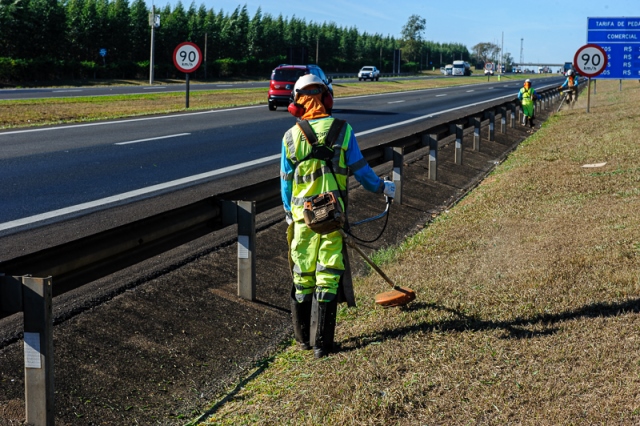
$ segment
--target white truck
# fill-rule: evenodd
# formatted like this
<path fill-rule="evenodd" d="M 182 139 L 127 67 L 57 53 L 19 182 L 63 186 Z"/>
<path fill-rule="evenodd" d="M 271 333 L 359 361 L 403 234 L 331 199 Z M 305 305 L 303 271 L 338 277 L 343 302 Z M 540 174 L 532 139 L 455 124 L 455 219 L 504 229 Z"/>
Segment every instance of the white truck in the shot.
<path fill-rule="evenodd" d="M 471 75 L 471 71 L 470 66 L 467 62 L 460 60 L 456 61 L 453 61 L 453 64 L 452 75 L 457 76 L 467 76 Z"/>

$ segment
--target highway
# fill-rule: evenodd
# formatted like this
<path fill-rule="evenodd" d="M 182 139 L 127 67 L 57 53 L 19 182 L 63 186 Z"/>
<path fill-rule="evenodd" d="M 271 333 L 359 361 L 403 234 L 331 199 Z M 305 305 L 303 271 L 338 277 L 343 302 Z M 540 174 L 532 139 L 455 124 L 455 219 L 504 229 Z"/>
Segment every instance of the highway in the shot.
<path fill-rule="evenodd" d="M 110 96 L 123 95 L 136 95 L 158 93 L 186 93 L 186 83 L 158 84 L 151 85 L 138 86 L 130 85 L 98 86 L 92 87 L 67 87 L 45 88 L 28 88 L 0 89 L 0 101 L 7 100 L 20 100 L 50 98 Z M 234 89 L 269 88 L 269 80 L 264 81 L 221 83 L 206 83 L 190 82 L 189 91 L 221 90 Z M 395 76 L 393 80 L 452 78 L 441 76 Z M 349 79 L 334 79 L 335 84 L 359 82 L 354 78 Z"/>
<path fill-rule="evenodd" d="M 200 183 L 215 181 L 266 164 L 278 164 L 282 135 L 295 121 L 283 107 L 272 113 L 266 105 L 193 112 L 119 120 L 3 131 L 0 132 L 0 178 L 4 184 L 0 187 L 0 237 L 74 215 L 82 214 L 172 191 Z M 388 94 L 335 99 L 334 116 L 347 120 L 354 128 L 359 137 L 385 129 L 429 119 L 439 114 L 492 100 L 514 98 L 521 85 L 521 80 Z M 535 87 L 558 86 L 563 78 L 551 76 L 535 80 Z"/>

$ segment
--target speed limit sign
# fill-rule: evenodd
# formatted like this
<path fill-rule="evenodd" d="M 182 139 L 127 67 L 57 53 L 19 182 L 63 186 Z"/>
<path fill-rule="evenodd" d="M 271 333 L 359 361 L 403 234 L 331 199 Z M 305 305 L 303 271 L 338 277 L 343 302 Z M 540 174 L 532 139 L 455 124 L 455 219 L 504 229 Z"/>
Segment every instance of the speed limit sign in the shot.
<path fill-rule="evenodd" d="M 189 42 L 183 42 L 175 48 L 173 56 L 174 65 L 181 71 L 185 73 L 190 73 L 196 70 L 200 65 L 202 61 L 202 55 L 200 49 L 196 44 Z"/>
<path fill-rule="evenodd" d="M 574 57 L 574 65 L 579 73 L 584 76 L 591 78 L 596 76 L 603 72 L 606 68 L 608 63 L 608 57 L 603 48 L 595 44 L 587 44 L 578 49 Z"/>

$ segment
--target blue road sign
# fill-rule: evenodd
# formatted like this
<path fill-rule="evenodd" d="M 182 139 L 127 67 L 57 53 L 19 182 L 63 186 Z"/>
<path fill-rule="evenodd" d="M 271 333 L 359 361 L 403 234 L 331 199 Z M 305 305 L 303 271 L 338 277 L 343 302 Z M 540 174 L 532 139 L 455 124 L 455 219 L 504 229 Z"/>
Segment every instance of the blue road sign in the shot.
<path fill-rule="evenodd" d="M 594 78 L 599 79 L 640 79 L 640 17 L 606 17 L 602 18 L 588 18 L 587 43 L 592 43 L 601 46 L 608 55 L 608 62 L 607 69 Z"/>
<path fill-rule="evenodd" d="M 102 47 L 99 51 L 99 54 L 103 57 L 105 57 L 107 53 L 107 49 L 103 48 Z"/>

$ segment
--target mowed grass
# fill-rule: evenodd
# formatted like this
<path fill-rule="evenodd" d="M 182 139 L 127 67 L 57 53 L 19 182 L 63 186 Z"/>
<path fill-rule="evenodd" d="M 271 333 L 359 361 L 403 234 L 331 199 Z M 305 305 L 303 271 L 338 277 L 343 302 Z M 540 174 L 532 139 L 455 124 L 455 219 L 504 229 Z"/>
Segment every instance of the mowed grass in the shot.
<path fill-rule="evenodd" d="M 175 85 L 183 91 L 173 93 L 118 96 L 75 97 L 11 101 L 0 101 L 0 129 L 19 127 L 102 120 L 135 116 L 186 111 L 186 85 Z M 414 90 L 488 82 L 484 77 L 449 77 L 434 79 L 398 80 L 386 79 L 376 82 L 333 84 L 336 98 L 352 96 Z M 267 89 L 232 89 L 201 91 L 194 90 L 198 84 L 191 84 L 188 111 L 193 111 L 241 106 L 267 104 Z M 520 75 L 506 78 L 520 79 Z M 490 81 L 497 81 L 497 77 L 492 77 Z"/>
<path fill-rule="evenodd" d="M 355 286 L 359 303 L 357 308 L 340 307 L 336 339 L 342 350 L 320 361 L 290 343 L 275 358 L 266 360 L 255 377 L 220 398 L 200 425 L 595 425 L 640 425 L 640 109 L 640 84 L 625 81 L 620 93 L 617 81 L 597 81 L 597 94 L 591 97 L 591 113 L 586 113 L 586 91 L 573 109 L 555 115 L 527 140 L 474 191 L 392 252 L 391 261 L 380 266 L 399 284 L 416 290 L 419 298 L 404 308 L 384 309 L 374 304 L 373 296 L 387 286 L 376 274 L 358 279 Z M 605 162 L 604 167 L 588 168 L 584 165 Z"/>

